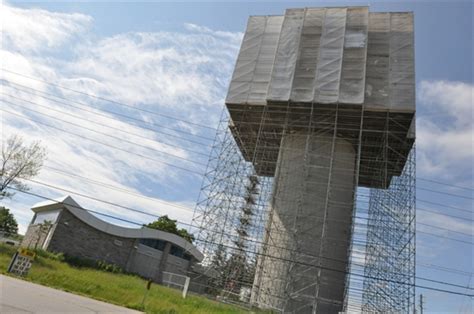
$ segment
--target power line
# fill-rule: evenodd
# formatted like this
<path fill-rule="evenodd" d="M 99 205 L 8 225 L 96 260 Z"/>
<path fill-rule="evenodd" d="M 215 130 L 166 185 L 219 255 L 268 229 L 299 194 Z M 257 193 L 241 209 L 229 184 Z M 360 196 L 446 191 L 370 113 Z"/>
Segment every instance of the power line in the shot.
<path fill-rule="evenodd" d="M 258 253 L 246 250 L 242 250 L 248 253 L 256 254 L 260 256 L 263 256 L 303 265 L 305 266 L 317 268 L 325 270 L 337 272 L 369 279 L 379 280 L 394 283 L 413 286 L 413 287 L 430 290 L 452 294 L 461 295 L 470 297 L 474 297 L 474 294 L 470 294 L 464 293 L 432 287 L 424 286 L 401 281 L 381 278 L 354 273 L 346 270 L 340 270 L 322 266 L 316 266 L 309 263 L 297 262 L 277 256 L 273 256 L 261 253 Z M 23 193 L 28 194 L 59 203 L 59 201 L 34 193 L 26 191 L 22 191 L 15 188 L 10 188 Z M 122 221 L 125 221 L 131 224 L 138 225 L 142 226 L 142 224 L 121 218 L 118 218 Z M 86 211 L 90 211 L 88 209 L 78 206 L 71 205 L 67 205 L 78 208 Z M 440 281 L 438 282 L 447 285 L 451 285 L 458 286 L 460 285 L 453 284 L 446 282 Z M 196 239 L 197 241 L 204 242 L 208 242 L 212 244 L 218 244 L 209 241 Z M 436 281 L 431 279 L 425 278 L 417 278 L 421 280 Z M 224 246 L 230 248 L 235 248 L 225 244 L 221 244 Z M 130 210 L 130 208 L 115 204 L 116 205 Z M 144 213 L 139 210 L 131 209 L 134 211 Z M 113 202 L 103 201 L 110 204 L 114 204 Z M 110 215 L 107 217 L 113 218 L 114 216 Z M 462 288 L 466 288 L 465 286 L 462 286 Z M 99 212 L 94 212 L 99 214 Z M 467 288 L 472 289 L 468 287 Z"/>
<path fill-rule="evenodd" d="M 68 172 L 53 167 L 43 166 L 46 168 L 64 175 L 72 177 L 76 177 L 104 187 L 117 190 L 141 198 L 159 202 L 164 203 L 169 206 L 171 206 L 183 209 L 192 212 L 192 209 L 182 206 L 176 205 L 172 203 L 165 202 L 157 199 L 145 196 L 141 194 L 136 193 L 130 190 L 118 187 L 96 180 L 95 180 L 82 176 Z M 474 244 L 471 242 L 462 240 L 448 237 L 441 235 L 428 232 L 418 231 L 418 232 L 438 237 L 469 244 Z M 416 222 L 419 224 L 434 228 L 438 228 L 457 233 L 467 236 L 471 235 L 464 233 L 437 226 L 424 223 Z M 365 217 L 361 217 L 355 216 L 359 219 L 364 219 L 369 220 Z"/>
<path fill-rule="evenodd" d="M 430 268 L 441 271 L 452 273 L 465 276 L 471 276 L 473 273 L 457 269 L 444 266 L 437 265 L 421 261 L 417 260 L 417 266 L 426 267 L 426 268 Z"/>
<path fill-rule="evenodd" d="M 116 131 L 127 133 L 140 138 L 150 141 L 184 150 L 207 157 L 209 155 L 204 153 L 192 150 L 160 141 L 155 139 L 148 138 L 140 134 L 134 133 L 128 131 L 124 131 L 123 129 L 115 127 L 102 123 L 90 120 L 87 120 L 87 122 L 99 125 L 106 128 Z M 28 100 L 4 93 L 2 91 L 2 94 L 19 100 L 33 104 L 33 105 L 48 109 L 49 110 L 57 112 L 61 114 L 73 117 L 77 119 L 85 120 L 83 119 L 85 118 L 71 113 L 58 110 L 49 106 L 42 105 Z M 78 109 L 105 117 L 111 120 L 123 123 L 123 121 L 113 118 L 107 115 L 102 115 L 95 112 L 91 110 L 87 110 L 80 108 Z M 135 125 L 131 125 L 134 127 L 163 134 L 161 132 L 154 129 L 149 128 L 145 128 L 141 126 Z M 169 135 L 166 132 L 165 135 Z M 188 139 L 182 138 L 186 140 Z"/>
<path fill-rule="evenodd" d="M 472 238 L 473 234 L 465 233 L 460 231 L 456 231 L 448 228 L 432 225 L 417 221 L 416 224 L 438 229 L 442 229 L 447 231 L 456 233 L 461 234 Z"/>
<path fill-rule="evenodd" d="M 434 236 L 441 238 L 449 239 L 450 240 L 459 242 L 468 244 L 473 245 L 474 243 L 467 241 L 453 238 L 444 236 L 443 235 L 439 235 L 432 233 L 421 231 L 419 230 L 416 232 L 421 233 Z"/>
<path fill-rule="evenodd" d="M 465 233 L 458 231 L 457 231 L 447 228 L 433 225 L 419 222 L 418 220 L 417 223 L 418 224 L 434 228 L 446 230 L 450 232 L 451 232 L 463 235 L 472 237 L 474 235 L 472 234 Z"/>
<path fill-rule="evenodd" d="M 137 153 L 126 150 L 97 140 L 89 138 L 79 134 L 62 129 L 31 118 L 25 117 L 19 114 L 8 111 L 2 108 L 0 111 L 8 113 L 19 117 L 24 119 L 33 121 L 34 122 L 56 130 L 88 140 L 117 150 L 138 156 L 145 159 L 164 164 L 168 166 L 176 168 L 184 171 L 202 176 L 204 173 L 199 172 L 172 164 L 161 160 L 156 159 Z"/>
<path fill-rule="evenodd" d="M 23 108 L 31 112 L 34 112 L 43 116 L 66 123 L 70 125 L 96 133 L 105 136 L 121 141 L 125 142 L 129 144 L 154 151 L 163 154 L 189 162 L 197 164 L 202 166 L 206 166 L 206 164 L 192 160 L 163 151 L 147 146 L 134 142 L 128 140 L 123 138 L 101 132 L 87 127 L 83 125 L 81 125 L 55 117 L 33 109 L 4 100 L 11 105 Z M 129 134 L 129 132 L 121 130 L 123 132 Z M 179 147 L 174 146 L 178 149 Z"/>
<path fill-rule="evenodd" d="M 449 186 L 461 189 L 469 190 L 474 191 L 474 188 L 465 187 L 456 185 L 450 184 L 444 182 L 428 179 L 417 177 L 418 180 L 427 181 L 425 182 L 430 182 L 442 185 Z"/>
<path fill-rule="evenodd" d="M 472 200 L 474 200 L 474 198 L 466 196 L 456 194 L 440 191 L 429 189 L 421 187 L 417 187 L 417 189 L 423 190 L 426 191 L 433 192 L 437 193 L 451 196 L 461 198 Z"/>
<path fill-rule="evenodd" d="M 461 220 L 467 221 L 471 223 L 474 222 L 470 219 L 458 216 L 442 213 L 439 212 L 426 209 L 417 207 L 416 210 L 418 210 L 432 213 L 440 215 L 449 217 L 454 218 Z"/>
<path fill-rule="evenodd" d="M 435 202 L 434 202 L 427 200 L 416 198 L 416 200 L 421 202 L 433 205 L 443 206 L 444 207 L 457 210 L 466 212 L 470 213 L 474 213 L 470 210 L 468 210 L 457 207 L 451 205 L 443 204 Z"/>
<path fill-rule="evenodd" d="M 164 201 L 153 197 L 149 197 L 142 194 L 137 193 L 131 190 L 119 187 L 112 185 L 96 180 L 90 179 L 80 175 L 68 172 L 52 167 L 44 165 L 43 167 L 51 171 L 59 173 L 67 176 L 79 178 L 95 184 L 122 192 L 141 198 L 149 200 L 169 206 L 182 209 L 188 211 L 192 212 L 193 210 L 187 207 Z"/>
<path fill-rule="evenodd" d="M 34 93 L 28 92 L 22 89 L 11 86 L 10 87 L 19 91 L 40 97 L 56 103 L 72 107 L 83 111 L 88 112 L 111 119 L 115 119 L 98 111 L 104 112 L 143 124 L 146 124 L 161 128 L 166 129 L 199 138 L 209 141 L 213 141 L 213 139 L 211 138 L 199 135 L 189 132 L 165 126 L 163 124 L 159 124 L 152 121 L 146 121 L 121 113 L 101 108 L 102 109 L 95 108 L 91 110 L 91 106 L 80 102 L 75 101 L 62 97 L 41 91 L 37 90 L 33 88 L 18 84 L 6 80 L 2 80 L 17 85 L 36 91 L 37 93 L 41 93 L 65 100 L 86 108 L 82 108 L 71 104 Z M 170 136 L 205 146 L 209 146 L 206 144 L 201 142 L 197 142 L 189 139 L 155 129 L 142 126 L 138 126 L 141 128 L 147 129 L 152 131 Z M 114 120 L 121 121 L 116 119 Z"/>
<path fill-rule="evenodd" d="M 50 187 L 54 189 L 60 190 L 64 191 L 68 193 L 71 193 L 87 198 L 110 205 L 119 207 L 124 209 L 129 210 L 143 214 L 152 216 L 156 218 L 160 217 L 157 215 L 146 212 L 139 210 L 134 209 L 130 207 L 117 204 L 112 202 L 106 201 L 93 197 L 80 193 L 61 188 L 45 183 L 30 179 L 29 181 Z M 441 282 L 431 279 L 419 277 L 415 278 L 418 279 L 441 283 Z M 456 286 L 463 288 L 467 288 L 465 286 L 461 286 L 454 284 L 447 283 L 445 284 Z M 193 227 L 196 227 L 189 224 L 182 222 L 180 222 L 181 224 Z M 316 258 L 323 258 L 325 257 L 319 256 L 313 256 Z M 337 261 L 343 262 L 347 264 L 349 262 L 345 261 L 339 260 Z M 354 265 L 359 266 L 364 266 L 362 265 L 358 265 L 355 263 L 351 263 Z M 328 259 L 335 260 L 337 259 L 329 258 Z M 467 287 L 471 290 L 472 288 Z M 282 249 L 286 249 L 284 248 L 282 247 Z M 263 242 L 259 242 L 262 243 L 263 245 Z"/>
<path fill-rule="evenodd" d="M 68 176 L 81 178 L 82 179 L 104 187 L 114 189 L 137 197 L 159 202 L 163 202 L 163 201 L 153 198 L 141 195 L 130 190 L 121 188 L 96 180 L 90 179 L 86 177 L 60 170 L 59 169 L 47 166 L 43 166 L 46 168 L 51 170 Z M 462 240 L 448 237 L 428 232 L 418 231 L 418 232 L 426 234 L 433 236 L 444 238 L 469 244 L 474 244 L 471 242 Z M 440 227 L 433 225 L 422 223 L 418 223 L 420 224 L 435 228 L 439 228 L 469 236 L 468 234 L 455 231 L 445 228 Z M 191 209 L 186 207 L 182 206 L 175 205 L 171 203 L 164 202 L 166 204 L 166 205 L 184 209 L 188 211 L 192 211 Z M 361 219 L 367 219 L 364 217 L 355 217 Z"/>
<path fill-rule="evenodd" d="M 112 103 L 121 106 L 144 112 L 155 115 L 182 122 L 190 124 L 204 128 L 212 130 L 216 130 L 215 128 L 193 122 L 188 121 L 168 115 L 152 111 L 126 104 L 113 100 L 112 100 L 99 96 L 80 91 L 54 83 L 41 79 L 35 78 L 16 72 L 3 68 L 2 67 L 2 71 L 4 71 L 16 75 L 36 81 L 42 82 L 48 85 L 67 90 L 87 96 L 93 98 Z"/>
<path fill-rule="evenodd" d="M 39 93 L 43 93 L 49 95 L 66 100 L 66 98 L 61 97 L 23 85 L 7 80 L 3 80 L 9 83 L 24 87 L 35 91 Z M 445 194 L 463 198 L 472 199 L 468 197 L 429 189 L 419 187 L 417 188 L 437 193 Z M 133 119 L 142 123 L 145 121 L 133 118 L 129 116 L 114 112 L 105 110 L 101 110 L 107 112 L 124 117 L 128 119 Z M 80 110 L 84 110 L 98 115 L 102 114 L 93 111 L 63 103 L 64 102 L 58 102 L 60 103 L 71 106 Z M 11 97 L 34 104 L 39 106 L 46 107 L 30 101 L 20 98 L 11 95 L 5 94 Z M 146 129 L 161 133 L 167 135 L 176 137 L 175 135 L 164 133 L 154 129 L 146 128 Z M 190 135 L 195 136 L 200 136 L 194 134 L 170 128 L 168 128 L 174 131 L 183 132 Z M 190 141 L 197 144 L 204 145 L 203 143 L 192 141 L 186 138 L 177 137 L 184 140 Z M 57 102 L 57 100 L 39 95 L 38 96 Z M 88 105 L 79 102 L 71 101 L 81 105 L 89 107 Z M 206 155 L 199 152 L 192 151 L 197 154 Z M 26 92 L 25 90 L 20 89 L 13 87 L 14 88 L 21 91 Z M 47 108 L 51 110 L 58 111 L 57 110 L 47 107 Z M 101 115 L 108 118 L 112 118 L 106 115 Z M 204 137 L 200 137 L 206 139 L 211 140 L 210 138 Z M 433 180 L 428 180 L 420 178 L 422 180 L 431 181 Z M 67 113 L 61 112 L 64 114 L 72 115 Z M 462 210 L 462 209 L 455 208 L 455 209 Z M 158 125 L 160 127 L 164 126 Z M 448 183 L 444 185 L 449 185 Z M 163 144 L 170 145 L 165 143 Z"/>

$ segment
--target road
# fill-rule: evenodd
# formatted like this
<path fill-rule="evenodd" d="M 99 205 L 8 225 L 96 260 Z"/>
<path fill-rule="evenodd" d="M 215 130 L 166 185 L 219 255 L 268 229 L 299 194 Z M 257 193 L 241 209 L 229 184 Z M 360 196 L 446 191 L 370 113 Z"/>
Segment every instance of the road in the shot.
<path fill-rule="evenodd" d="M 102 313 L 111 313 L 137 314 L 142 312 L 136 311 L 81 296 L 50 288 L 6 276 L 0 275 L 0 313 L 4 314 L 17 313 L 72 313 L 79 314 Z"/>

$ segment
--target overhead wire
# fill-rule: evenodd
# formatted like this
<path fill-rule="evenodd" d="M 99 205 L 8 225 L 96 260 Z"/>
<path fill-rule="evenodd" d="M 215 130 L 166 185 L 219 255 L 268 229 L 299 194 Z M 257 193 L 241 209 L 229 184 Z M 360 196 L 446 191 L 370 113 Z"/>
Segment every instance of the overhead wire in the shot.
<path fill-rule="evenodd" d="M 33 109 L 4 100 L 6 102 L 14 106 L 20 107 L 28 111 L 36 113 L 54 120 L 60 121 L 69 125 L 79 128 L 114 139 L 120 141 L 126 142 L 126 143 L 153 151 L 158 153 L 167 155 L 178 159 L 197 164 L 202 166 L 206 166 L 206 164 L 198 161 L 192 160 L 164 151 L 154 148 L 135 142 L 128 140 L 122 137 L 119 137 L 98 131 L 76 123 L 72 122 L 53 116 L 47 114 Z M 122 130 L 123 133 L 131 134 L 127 132 Z M 176 149 L 180 147 L 175 146 Z"/>
<path fill-rule="evenodd" d="M 474 213 L 472 212 L 474 211 L 461 208 L 446 204 L 442 204 L 440 203 L 427 200 L 418 198 L 415 199 L 423 203 L 440 206 L 447 208 L 453 209 L 470 213 Z"/>
<path fill-rule="evenodd" d="M 450 195 L 449 193 L 444 193 L 440 191 L 437 191 L 426 189 L 425 190 L 436 192 L 438 193 Z M 458 195 L 454 195 L 454 194 L 451 196 L 460 196 Z M 440 214 L 442 213 L 435 212 L 435 213 Z M 462 219 L 463 218 L 455 217 L 456 218 Z M 473 198 L 468 198 L 471 199 Z M 463 197 L 462 195 L 461 197 Z"/>
<path fill-rule="evenodd" d="M 193 125 L 204 128 L 212 130 L 216 130 L 215 128 L 201 124 L 193 122 L 187 121 L 183 119 L 164 114 L 149 110 L 141 108 L 127 104 L 88 93 L 54 83 L 47 81 L 43 79 L 36 78 L 23 74 L 4 68 L 2 68 L 2 71 L 6 72 L 22 77 L 32 80 L 41 82 L 46 84 L 52 86 L 62 89 L 71 91 L 80 94 L 93 98 L 104 101 L 109 102 L 121 106 L 144 112 L 146 113 L 164 117 L 170 119 Z"/>
<path fill-rule="evenodd" d="M 442 185 L 453 187 L 460 189 L 471 190 L 469 191 L 474 191 L 474 188 L 470 187 L 466 187 L 457 185 L 455 185 L 448 183 L 434 180 L 430 179 L 428 179 L 421 177 L 417 177 L 418 180 L 427 181 L 425 182 L 430 182 Z"/>
<path fill-rule="evenodd" d="M 87 198 L 104 203 L 109 205 L 116 206 L 120 208 L 136 212 L 142 214 L 151 216 L 157 218 L 161 217 L 155 214 L 135 209 L 130 207 L 117 204 L 112 202 L 106 201 L 93 197 L 87 195 L 82 193 L 75 192 L 65 189 L 58 187 L 45 183 L 34 180 L 29 180 L 29 181 L 50 187 L 57 190 L 61 190 L 66 192 L 71 193 Z M 419 277 L 415 278 L 429 281 L 436 282 L 436 280 Z M 314 258 L 324 258 L 328 259 L 333 260 L 333 258 L 328 258 L 321 256 L 314 256 Z M 183 222 L 182 222 L 178 223 L 192 227 L 197 227 Z M 357 265 L 357 263 L 350 263 L 353 265 L 360 266 L 364 265 Z M 347 263 L 349 262 L 340 260 L 339 262 Z M 449 284 L 455 286 L 457 284 Z M 264 242 L 257 242 L 262 244 Z M 282 250 L 286 248 L 281 247 Z M 466 288 L 463 285 L 462 288 Z M 257 252 L 252 252 L 255 253 Z M 471 289 L 473 288 L 468 288 Z"/>
<path fill-rule="evenodd" d="M 472 200 L 474 200 L 474 198 L 462 195 L 455 194 L 446 192 L 440 191 L 435 190 L 422 187 L 418 187 L 416 188 L 422 190 L 426 191 L 433 192 L 437 193 L 451 196 L 461 198 Z"/>
<path fill-rule="evenodd" d="M 449 290 L 426 286 L 404 282 L 401 281 L 364 275 L 347 271 L 348 270 L 340 270 L 318 265 L 318 266 L 313 265 L 309 263 L 305 263 L 300 261 L 298 262 L 280 257 L 271 255 L 244 250 L 250 253 L 290 262 L 316 268 L 334 272 L 343 273 L 347 275 L 351 275 L 370 279 L 379 280 L 387 282 L 413 286 L 417 288 L 425 289 L 430 290 L 452 294 L 461 295 L 470 297 L 474 297 L 474 294 L 465 293 Z M 27 194 L 59 203 L 62 202 L 41 195 L 39 194 L 14 188 L 11 189 Z M 131 224 L 138 225 L 142 226 L 143 224 L 124 219 L 119 217 L 119 220 L 126 221 Z M 459 286 L 457 285 L 442 281 L 438 282 L 446 285 L 450 285 Z M 433 279 L 425 278 L 419 278 L 417 279 L 430 281 Z M 79 206 L 78 208 L 86 211 L 90 211 L 87 209 Z M 205 240 L 198 240 L 196 241 L 205 242 L 210 242 Z M 224 244 L 223 245 L 230 248 L 235 248 Z M 132 210 L 136 212 L 140 212 L 142 211 L 136 210 Z M 69 206 L 78 207 L 76 206 L 67 204 Z M 467 288 L 472 290 L 474 288 L 467 287 Z M 95 211 L 95 213 L 100 214 L 100 212 Z M 109 215 L 110 219 L 114 215 Z M 113 202 L 108 202 L 109 204 L 113 204 Z M 116 203 L 120 208 L 122 206 Z M 462 286 L 463 290 L 466 286 Z M 128 207 L 122 207 L 126 209 L 128 208 Z"/>
<path fill-rule="evenodd" d="M 86 121 L 100 126 L 106 128 L 116 131 L 127 133 L 140 138 L 157 143 L 165 145 L 171 147 L 191 152 L 195 154 L 204 156 L 208 157 L 208 154 L 186 148 L 163 142 L 157 139 L 153 139 L 142 135 L 125 130 L 121 128 L 114 127 L 105 123 L 89 120 Z M 14 98 L 18 100 L 26 102 L 45 109 L 78 119 L 85 120 L 84 116 L 79 116 L 71 113 L 62 111 L 52 107 L 53 106 L 47 106 L 21 98 L 1 92 L 4 95 Z M 158 133 L 153 129 L 147 129 L 137 125 L 131 125 L 132 127 L 146 130 L 146 132 L 150 131 Z M 106 118 L 122 123 L 122 121 L 111 117 L 110 116 L 104 115 Z M 96 112 L 90 111 L 94 114 Z M 167 136 L 167 133 L 163 134 Z"/>
<path fill-rule="evenodd" d="M 34 89 L 33 88 L 10 82 L 10 83 L 22 86 L 22 87 L 34 90 L 38 93 L 42 93 L 68 101 L 66 102 L 40 95 L 32 94 L 56 103 L 68 106 L 76 109 L 95 114 L 96 115 L 105 117 L 109 119 L 115 119 L 110 116 L 102 113 L 103 112 L 126 119 L 134 121 L 143 124 L 154 126 L 160 128 L 166 129 L 202 139 L 206 140 L 210 142 L 214 140 L 210 137 L 206 137 L 186 131 L 169 127 L 162 124 L 159 124 L 153 121 L 147 121 L 133 117 L 129 115 L 114 111 L 102 108 L 96 108 L 86 104 L 64 98 L 48 93 Z M 208 144 L 201 142 L 196 141 L 174 134 L 167 133 L 153 128 L 147 127 L 143 125 L 135 126 L 172 137 L 194 143 L 200 145 L 205 146 L 209 146 Z M 23 92 L 28 93 L 27 91 L 10 86 L 15 89 Z M 82 107 L 80 107 L 71 104 L 73 103 Z"/>
<path fill-rule="evenodd" d="M 90 138 L 84 136 L 67 130 L 62 129 L 34 119 L 23 116 L 17 113 L 14 113 L 3 108 L 0 108 L 0 111 L 5 112 L 9 114 L 14 115 L 23 119 L 30 120 L 34 122 L 59 131 L 85 139 L 92 142 L 111 148 L 130 154 L 146 159 L 166 165 L 177 169 L 198 175 L 203 177 L 203 173 L 190 169 L 175 165 L 171 163 L 137 153 L 121 148 Z"/>
<path fill-rule="evenodd" d="M 67 176 L 79 178 L 85 180 L 94 184 L 113 189 L 141 198 L 164 203 L 167 205 L 183 209 L 193 213 L 193 210 L 189 208 L 175 205 L 171 203 L 164 202 L 157 199 L 145 196 L 141 194 L 136 193 L 130 190 L 118 187 L 96 180 L 91 179 L 77 174 L 75 174 L 49 166 L 44 166 L 44 167 L 53 171 Z M 447 237 L 443 235 L 436 234 L 419 230 L 418 232 L 429 235 L 438 237 L 469 244 L 474 244 L 471 242 L 453 238 Z M 419 224 L 427 226 L 434 228 L 440 228 L 467 236 L 471 236 L 471 235 L 464 233 L 437 226 L 424 223 L 416 222 Z M 365 217 L 355 216 L 356 220 L 357 219 L 369 220 Z"/>

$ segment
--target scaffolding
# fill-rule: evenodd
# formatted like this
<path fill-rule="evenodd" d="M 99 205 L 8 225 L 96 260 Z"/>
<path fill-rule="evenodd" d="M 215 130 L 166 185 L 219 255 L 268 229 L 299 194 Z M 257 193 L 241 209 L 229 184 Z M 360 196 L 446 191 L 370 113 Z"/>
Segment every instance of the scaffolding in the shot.
<path fill-rule="evenodd" d="M 283 16 L 253 16 L 249 19 L 226 99 L 226 108 L 219 129 L 194 219 L 198 230 L 197 241 L 206 256 L 205 266 L 209 273 L 209 292 L 228 302 L 235 302 L 286 313 L 334 313 L 355 311 L 411 312 L 414 300 L 414 218 L 414 176 L 415 102 L 413 14 L 406 12 L 370 12 L 368 7 L 287 9 Z"/>
<path fill-rule="evenodd" d="M 414 307 L 415 209 L 415 162 L 413 145 L 414 139 L 406 136 L 411 127 L 411 118 L 402 114 L 365 112 L 361 109 L 335 106 L 312 105 L 294 106 L 286 105 L 261 107 L 259 114 L 252 108 L 234 110 L 232 117 L 224 111 L 218 130 L 193 221 L 197 228 L 196 243 L 205 256 L 203 264 L 209 271 L 208 292 L 222 300 L 284 312 L 302 313 L 307 312 L 361 311 L 374 312 L 410 312 Z"/>

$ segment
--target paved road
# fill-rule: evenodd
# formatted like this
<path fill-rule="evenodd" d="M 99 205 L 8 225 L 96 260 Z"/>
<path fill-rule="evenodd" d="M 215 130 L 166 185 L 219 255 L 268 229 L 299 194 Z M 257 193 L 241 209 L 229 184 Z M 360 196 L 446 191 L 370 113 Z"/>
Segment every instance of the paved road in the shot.
<path fill-rule="evenodd" d="M 0 275 L 0 314 L 27 313 L 75 313 L 79 314 L 102 313 L 111 313 L 138 314 L 139 312 L 110 304 L 65 292 L 5 276 Z"/>

